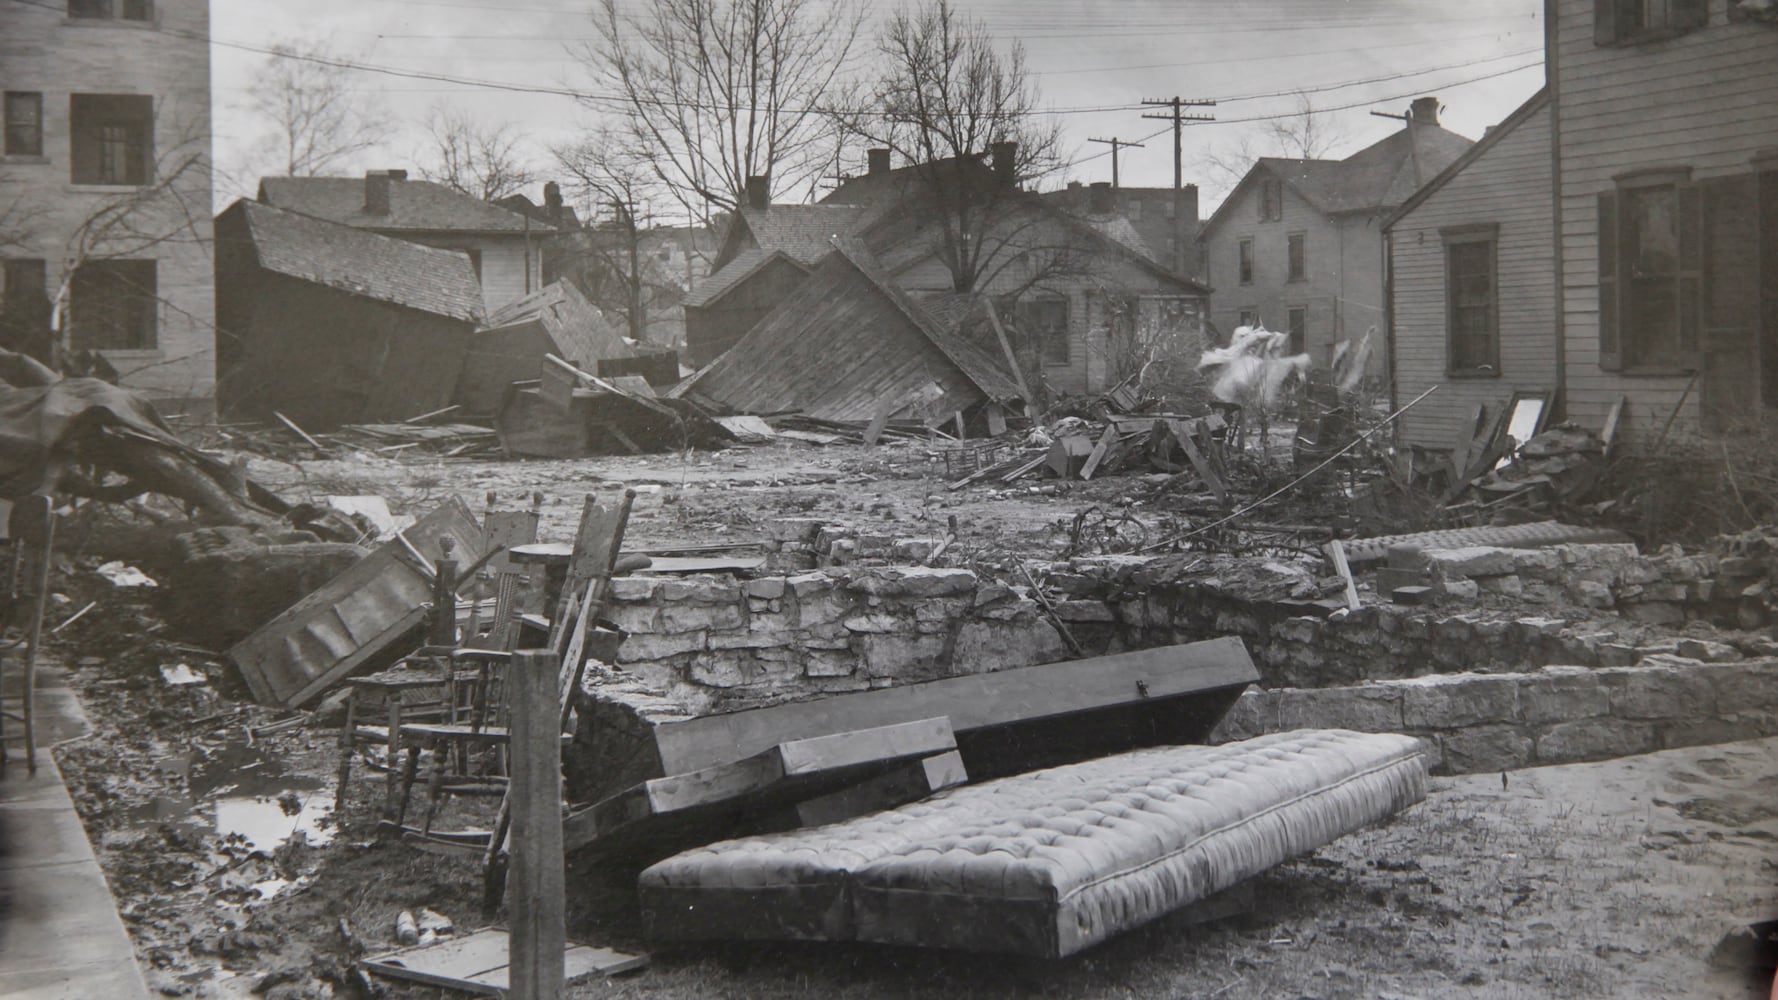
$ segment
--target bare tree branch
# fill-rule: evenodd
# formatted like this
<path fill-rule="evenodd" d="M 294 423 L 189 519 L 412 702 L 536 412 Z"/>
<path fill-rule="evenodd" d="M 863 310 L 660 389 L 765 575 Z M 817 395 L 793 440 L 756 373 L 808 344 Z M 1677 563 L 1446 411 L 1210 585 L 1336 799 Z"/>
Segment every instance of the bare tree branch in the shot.
<path fill-rule="evenodd" d="M 247 89 L 248 106 L 269 129 L 262 142 L 267 159 L 273 159 L 287 176 L 316 176 L 351 156 L 370 148 L 386 137 L 390 123 L 379 106 L 355 93 L 349 86 L 351 70 L 314 60 L 318 58 L 339 59 L 323 42 L 292 42 L 273 45 L 272 54 Z"/>
<path fill-rule="evenodd" d="M 490 201 L 516 193 L 539 178 L 522 147 L 521 140 L 507 124 L 483 125 L 461 110 L 435 105 L 429 113 L 425 126 L 432 147 L 422 155 L 431 157 L 420 169 L 421 176 L 478 199 Z"/>

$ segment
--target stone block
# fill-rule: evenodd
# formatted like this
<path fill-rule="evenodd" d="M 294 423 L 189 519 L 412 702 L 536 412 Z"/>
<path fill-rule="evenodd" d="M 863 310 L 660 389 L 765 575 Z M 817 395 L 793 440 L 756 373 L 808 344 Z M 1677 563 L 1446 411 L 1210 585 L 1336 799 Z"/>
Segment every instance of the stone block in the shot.
<path fill-rule="evenodd" d="M 1212 744 L 1249 739 L 1275 730 L 1276 708 L 1272 692 L 1262 689 L 1253 689 L 1243 693 L 1236 701 L 1208 737 L 1206 742 Z"/>
<path fill-rule="evenodd" d="M 925 680 L 952 675 L 951 662 L 947 654 L 947 638 L 940 635 L 870 634 L 865 636 L 861 656 L 862 666 L 867 676 L 893 678 L 899 681 Z"/>
<path fill-rule="evenodd" d="M 1533 674 L 1523 675 L 1519 684 L 1518 719 L 1528 723 L 1565 722 L 1608 715 L 1610 711 L 1610 701 L 1599 673 L 1585 667 L 1565 666 L 1551 666 Z"/>
<path fill-rule="evenodd" d="M 975 592 L 978 580 L 974 571 L 960 568 L 886 566 L 850 570 L 843 576 L 843 585 L 876 596 L 887 596 L 920 598 L 967 594 Z"/>
<path fill-rule="evenodd" d="M 1271 637 L 1278 641 L 1298 643 L 1314 643 L 1321 637 L 1323 620 L 1312 616 L 1296 616 L 1284 620 L 1276 624 L 1270 631 Z"/>
<path fill-rule="evenodd" d="M 1402 693 L 1398 683 L 1322 689 L 1293 688 L 1273 692 L 1278 700 L 1278 723 L 1281 730 L 1305 728 L 1342 728 L 1368 732 L 1394 732 L 1402 728 Z"/>
<path fill-rule="evenodd" d="M 1410 728 L 1425 729 L 1454 729 L 1485 723 L 1509 723 L 1517 717 L 1519 677 L 1512 675 L 1491 675 L 1467 673 L 1434 675 L 1393 683 L 1401 692 L 1402 724 Z"/>
<path fill-rule="evenodd" d="M 1071 622 L 1115 622 L 1116 618 L 1111 607 L 1101 601 L 1079 600 L 1068 600 L 1056 605 L 1056 614 L 1061 620 Z"/>
<path fill-rule="evenodd" d="M 1561 579 L 1563 571 L 1562 557 L 1556 552 L 1547 548 L 1532 548 L 1528 549 L 1511 549 L 1514 569 L 1514 573 L 1524 579 L 1532 579 L 1549 582 Z"/>
<path fill-rule="evenodd" d="M 1410 606 L 1417 606 L 1431 604 L 1436 598 L 1436 593 L 1432 587 L 1421 585 L 1394 587 L 1390 592 L 1393 603 Z M 1395 624 L 1396 619 L 1388 619 L 1391 625 Z"/>
<path fill-rule="evenodd" d="M 1473 580 L 1465 578 L 1452 579 L 1436 579 L 1432 585 L 1434 590 L 1443 598 L 1455 601 L 1474 601 L 1479 597 L 1480 589 L 1477 583 Z"/>
<path fill-rule="evenodd" d="M 660 628 L 662 632 L 675 633 L 707 629 L 736 629 L 745 625 L 745 614 L 739 603 L 723 604 L 670 604 L 662 608 L 660 614 Z"/>
<path fill-rule="evenodd" d="M 771 648 L 782 649 L 792 644 L 795 640 L 794 634 L 786 631 L 748 628 L 737 633 L 713 634 L 709 636 L 707 645 L 711 650 L 728 649 L 764 649 Z"/>
<path fill-rule="evenodd" d="M 826 573 L 816 572 L 810 572 L 788 576 L 785 580 L 785 584 L 798 599 L 817 597 L 831 592 L 835 585 L 834 579 Z"/>
<path fill-rule="evenodd" d="M 1714 688 L 1716 704 L 1723 713 L 1773 708 L 1778 708 L 1778 661 L 1754 661 L 1723 665 L 1703 672 Z"/>
<path fill-rule="evenodd" d="M 1657 582 L 1662 579 L 1662 570 L 1653 560 L 1638 557 L 1626 561 L 1617 568 L 1617 580 L 1623 584 L 1639 586 Z"/>
<path fill-rule="evenodd" d="M 744 591 L 749 597 L 769 600 L 782 599 L 788 587 L 787 579 L 783 577 L 770 577 L 766 578 L 744 581 L 743 586 Z"/>
<path fill-rule="evenodd" d="M 1606 718 L 1555 724 L 1536 740 L 1536 764 L 1552 764 L 1604 759 L 1648 753 L 1661 748 L 1660 736 L 1652 724 Z"/>
<path fill-rule="evenodd" d="M 888 558 L 892 552 L 894 540 L 892 536 L 881 534 L 860 534 L 855 540 L 855 550 L 858 557 L 863 558 Z"/>
<path fill-rule="evenodd" d="M 1397 543 L 1388 547 L 1386 554 L 1386 566 L 1390 569 L 1405 571 L 1424 571 L 1427 565 L 1427 558 L 1424 550 L 1419 546 L 1412 543 Z"/>
<path fill-rule="evenodd" d="M 731 579 L 709 576 L 689 576 L 679 579 L 667 579 L 662 581 L 657 591 L 658 599 L 665 602 L 717 603 L 738 601 L 740 595 L 739 586 Z"/>
<path fill-rule="evenodd" d="M 633 634 L 646 634 L 660 631 L 660 608 L 647 604 L 608 604 L 599 612 L 601 617 L 611 622 L 625 632 Z"/>
<path fill-rule="evenodd" d="M 1382 567 L 1373 572 L 1373 585 L 1378 593 L 1389 593 L 1402 587 L 1423 586 L 1427 583 L 1428 578 L 1424 570 L 1407 570 Z"/>
<path fill-rule="evenodd" d="M 1604 609 L 1615 606 L 1616 598 L 1610 585 L 1594 580 L 1581 580 L 1574 583 L 1572 590 L 1579 602 L 1587 607 Z"/>
<path fill-rule="evenodd" d="M 982 619 L 990 621 L 1009 622 L 1027 622 L 1037 620 L 1038 606 L 1034 600 L 1021 599 L 1014 602 L 980 610 L 976 613 Z"/>
<path fill-rule="evenodd" d="M 1067 658 L 1068 652 L 1056 630 L 1047 623 L 1034 620 L 1027 622 L 968 622 L 958 631 L 952 656 L 955 672 L 959 674 L 974 673 L 1053 662 Z"/>
<path fill-rule="evenodd" d="M 924 563 L 938 543 L 934 540 L 929 538 L 900 538 L 893 542 L 891 553 L 892 558 L 899 562 L 912 563 Z"/>
<path fill-rule="evenodd" d="M 1639 601 L 1627 605 L 1621 609 L 1626 617 L 1642 623 L 1660 625 L 1671 625 L 1683 623 L 1686 619 L 1683 609 L 1673 602 Z"/>
<path fill-rule="evenodd" d="M 644 602 L 652 600 L 662 580 L 656 577 L 636 576 L 622 577 L 611 578 L 608 593 L 610 600 L 617 602 Z"/>
<path fill-rule="evenodd" d="M 974 607 L 981 608 L 986 607 L 1017 598 L 1019 593 L 1005 584 L 992 580 L 984 580 L 979 582 L 973 598 Z"/>
<path fill-rule="evenodd" d="M 688 677 L 693 682 L 707 687 L 728 688 L 743 686 L 758 681 L 765 672 L 746 651 L 729 650 L 707 653 L 694 657 L 688 668 Z"/>
<path fill-rule="evenodd" d="M 1712 663 L 1731 662 L 1742 660 L 1742 653 L 1736 647 L 1727 643 L 1691 638 L 1680 638 L 1675 651 L 1678 656 Z"/>
<path fill-rule="evenodd" d="M 619 647 L 618 658 L 620 663 L 662 659 L 671 656 L 704 650 L 707 640 L 707 632 L 697 631 L 686 633 L 668 635 L 660 634 L 633 634 L 625 638 Z"/>
<path fill-rule="evenodd" d="M 1742 712 L 1720 718 L 1681 721 L 1663 724 L 1659 728 L 1663 747 L 1670 748 L 1736 742 L 1778 735 L 1778 716 L 1770 712 Z"/>
<path fill-rule="evenodd" d="M 881 634 L 892 633 L 908 629 L 908 623 L 898 616 L 885 612 L 878 611 L 846 618 L 842 623 L 848 631 L 856 633 Z"/>
<path fill-rule="evenodd" d="M 1523 767 L 1531 762 L 1536 744 L 1522 728 L 1509 725 L 1485 725 L 1439 733 L 1437 739 L 1442 758 L 1442 773 L 1457 774 L 1505 771 Z"/>
<path fill-rule="evenodd" d="M 1721 557 L 1717 567 L 1720 575 L 1729 577 L 1748 578 L 1763 576 L 1767 573 L 1765 560 L 1744 556 Z"/>
<path fill-rule="evenodd" d="M 825 520 L 820 518 L 794 517 L 768 519 L 765 525 L 766 534 L 769 539 L 780 542 L 793 542 L 812 545 L 826 525 Z"/>
<path fill-rule="evenodd" d="M 1125 554 L 1107 554 L 1092 556 L 1079 556 L 1070 560 L 1070 566 L 1082 573 L 1096 577 L 1101 580 L 1122 583 L 1131 580 L 1136 572 L 1156 562 L 1160 557 Z"/>
<path fill-rule="evenodd" d="M 858 672 L 859 664 L 858 657 L 849 651 L 808 649 L 802 657 L 802 668 L 805 676 L 813 678 L 833 678 L 850 676 Z"/>
<path fill-rule="evenodd" d="M 1460 548 L 1428 550 L 1425 554 L 1428 568 L 1433 576 L 1453 579 L 1512 574 L 1515 570 L 1513 549 L 1488 546 L 1472 546 Z"/>
<path fill-rule="evenodd" d="M 1666 661 L 1653 666 L 1646 659 L 1643 665 L 1627 668 L 1614 668 L 1598 671 L 1608 691 L 1612 715 L 1620 719 L 1696 719 L 1715 715 L 1715 693 L 1708 677 L 1695 661 L 1690 661 L 1691 669 Z"/>
<path fill-rule="evenodd" d="M 1476 578 L 1474 581 L 1482 592 L 1512 597 L 1522 596 L 1524 589 L 1524 584 L 1521 578 L 1515 574 Z"/>

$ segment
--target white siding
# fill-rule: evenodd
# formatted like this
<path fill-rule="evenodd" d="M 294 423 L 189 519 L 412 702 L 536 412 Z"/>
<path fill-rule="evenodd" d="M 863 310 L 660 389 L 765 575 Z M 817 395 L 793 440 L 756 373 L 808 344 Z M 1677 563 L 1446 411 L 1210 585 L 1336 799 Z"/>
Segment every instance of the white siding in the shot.
<path fill-rule="evenodd" d="M 1404 440 L 1437 450 L 1451 447 L 1477 403 L 1486 403 L 1491 414 L 1518 389 L 1556 390 L 1557 352 L 1549 113 L 1547 105 L 1532 112 L 1391 228 L 1392 242 L 1396 399 L 1403 404 L 1436 383 L 1441 387 L 1400 419 Z M 1446 258 L 1441 228 L 1473 224 L 1497 224 L 1496 273 L 1500 369 L 1499 378 L 1448 378 Z"/>

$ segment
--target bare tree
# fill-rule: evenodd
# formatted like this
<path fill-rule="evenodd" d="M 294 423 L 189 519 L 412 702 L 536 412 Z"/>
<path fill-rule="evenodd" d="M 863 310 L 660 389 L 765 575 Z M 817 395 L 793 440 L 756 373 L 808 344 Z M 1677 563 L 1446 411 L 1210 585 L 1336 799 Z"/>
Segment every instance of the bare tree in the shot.
<path fill-rule="evenodd" d="M 514 194 L 537 179 L 537 174 L 529 162 L 520 139 L 507 124 L 489 126 L 478 122 L 463 111 L 436 104 L 428 115 L 426 128 L 431 148 L 421 155 L 428 160 L 420 169 L 422 176 L 480 200 L 489 201 Z"/>
<path fill-rule="evenodd" d="M 887 23 L 878 42 L 886 67 L 874 90 L 874 103 L 848 115 L 846 128 L 873 145 L 887 148 L 911 165 L 919 222 L 937 227 L 937 252 L 950 272 L 954 291 L 982 289 L 999 271 L 1020 266 L 1028 278 L 1061 265 L 1076 241 L 1067 237 L 1058 244 L 1054 225 L 1042 225 L 1043 215 L 1032 212 L 1018 184 L 1048 172 L 1058 162 L 1059 126 L 1040 120 L 1039 94 L 1026 68 L 1023 49 L 1017 42 L 1002 52 L 982 22 L 965 17 L 946 0 L 933 0 L 916 11 L 898 10 Z"/>
<path fill-rule="evenodd" d="M 554 155 L 569 180 L 570 189 L 594 224 L 574 236 L 573 276 L 591 301 L 608 311 L 623 316 L 630 338 L 646 341 L 650 311 L 676 304 L 684 290 L 658 269 L 644 250 L 645 220 L 652 217 L 660 186 L 646 162 L 630 154 L 623 135 L 606 130 L 592 133 L 577 143 L 554 148 Z"/>
<path fill-rule="evenodd" d="M 1298 93 L 1296 112 L 1259 123 L 1257 129 L 1242 132 L 1232 139 L 1207 147 L 1199 161 L 1207 196 L 1218 199 L 1236 186 L 1262 157 L 1278 157 L 1296 159 L 1325 159 L 1350 139 L 1350 130 L 1329 113 L 1315 110 L 1309 95 Z"/>
<path fill-rule="evenodd" d="M 378 105 L 353 90 L 346 61 L 321 42 L 276 44 L 264 67 L 247 89 L 248 108 L 264 122 L 268 130 L 262 141 L 263 155 L 289 176 L 313 176 L 323 173 L 353 155 L 373 147 L 385 137 L 390 124 Z"/>
<path fill-rule="evenodd" d="M 582 49 L 582 58 L 605 88 L 615 92 L 625 145 L 691 217 L 708 223 L 713 213 L 738 208 L 749 176 L 767 176 L 779 190 L 798 186 L 825 166 L 822 143 L 834 124 L 826 111 L 839 99 L 844 71 L 858 36 L 864 13 L 851 3 L 825 0 L 663 0 L 642 6 L 603 0 L 593 16 L 597 37 Z M 612 110 L 609 99 L 588 97 L 584 102 L 598 113 Z"/>

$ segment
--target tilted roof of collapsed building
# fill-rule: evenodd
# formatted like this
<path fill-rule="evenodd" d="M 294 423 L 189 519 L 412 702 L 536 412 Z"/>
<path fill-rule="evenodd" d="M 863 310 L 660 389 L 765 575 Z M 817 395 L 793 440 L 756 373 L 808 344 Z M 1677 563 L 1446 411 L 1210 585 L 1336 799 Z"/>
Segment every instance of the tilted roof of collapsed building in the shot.
<path fill-rule="evenodd" d="M 555 228 L 548 223 L 459 192 L 433 181 L 406 179 L 405 170 L 371 171 L 363 178 L 341 177 L 265 177 L 260 180 L 257 200 L 268 205 L 359 228 L 424 232 L 463 232 L 521 234 L 528 232 L 553 232 Z"/>
<path fill-rule="evenodd" d="M 257 264 L 265 270 L 364 297 L 470 322 L 480 322 L 485 312 L 479 283 L 466 253 L 438 249 L 242 199 L 224 212 L 240 212 Z"/>

